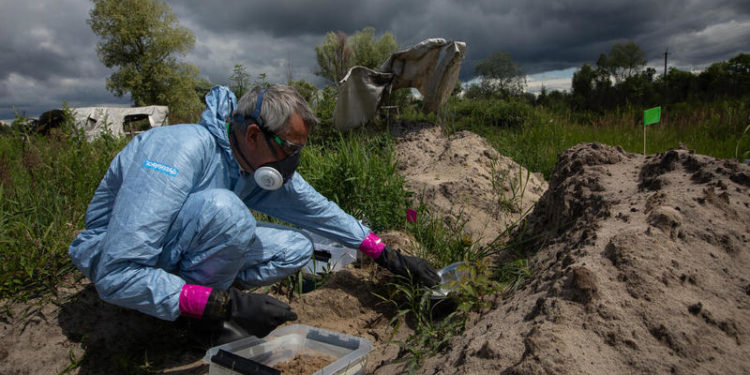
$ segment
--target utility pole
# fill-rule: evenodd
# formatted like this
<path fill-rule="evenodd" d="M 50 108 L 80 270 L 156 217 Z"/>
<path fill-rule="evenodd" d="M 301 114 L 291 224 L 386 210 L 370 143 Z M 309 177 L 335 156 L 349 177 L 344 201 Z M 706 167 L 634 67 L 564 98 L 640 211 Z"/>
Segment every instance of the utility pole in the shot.
<path fill-rule="evenodd" d="M 667 92 L 668 94 L 667 87 L 667 56 L 669 56 L 669 48 L 668 48 L 664 50 L 664 103 L 662 104 L 662 108 L 661 113 L 665 115 L 666 118 L 667 106 Z"/>

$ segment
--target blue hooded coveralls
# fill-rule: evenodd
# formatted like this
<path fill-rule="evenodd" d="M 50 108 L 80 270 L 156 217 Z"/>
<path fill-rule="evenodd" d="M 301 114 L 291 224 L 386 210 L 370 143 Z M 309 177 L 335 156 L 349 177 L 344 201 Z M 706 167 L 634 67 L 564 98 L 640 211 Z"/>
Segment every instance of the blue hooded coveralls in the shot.
<path fill-rule="evenodd" d="M 216 86 L 206 96 L 207 107 L 198 123 L 155 128 L 137 136 L 115 157 L 92 198 L 86 214 L 86 229 L 78 235 L 69 248 L 70 257 L 79 270 L 94 283 L 102 300 L 167 320 L 175 320 L 179 315 L 179 295 L 185 283 L 227 289 L 236 279 L 247 285 L 267 285 L 284 278 L 305 265 L 311 257 L 313 249 L 309 238 L 295 229 L 256 221 L 249 208 L 298 226 L 352 248 L 358 248 L 371 230 L 317 192 L 297 173 L 277 191 L 262 190 L 250 175 L 243 175 L 232 153 L 225 125 L 236 105 L 236 96 L 225 87 Z"/>

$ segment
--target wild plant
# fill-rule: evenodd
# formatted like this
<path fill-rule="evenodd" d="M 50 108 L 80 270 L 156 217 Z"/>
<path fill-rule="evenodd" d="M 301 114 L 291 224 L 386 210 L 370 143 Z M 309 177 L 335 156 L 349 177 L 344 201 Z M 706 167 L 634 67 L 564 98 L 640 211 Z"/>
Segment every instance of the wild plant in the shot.
<path fill-rule="evenodd" d="M 742 142 L 744 136 L 750 132 L 750 125 L 748 125 L 744 130 L 743 132 L 737 140 L 735 150 L 735 159 L 736 159 L 741 162 L 750 158 L 750 148 L 744 150 L 744 151 L 740 152 L 740 148 L 741 140 Z"/>

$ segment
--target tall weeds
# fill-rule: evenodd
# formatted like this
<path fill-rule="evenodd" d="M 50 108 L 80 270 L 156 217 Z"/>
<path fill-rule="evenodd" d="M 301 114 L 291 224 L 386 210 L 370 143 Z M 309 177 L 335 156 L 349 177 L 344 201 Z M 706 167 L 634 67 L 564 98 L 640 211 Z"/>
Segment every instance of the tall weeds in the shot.
<path fill-rule="evenodd" d="M 50 136 L 41 136 L 17 130 L 0 135 L 0 298 L 22 300 L 52 292 L 62 279 L 74 270 L 66 252 L 77 230 L 84 228 L 84 216 L 89 202 L 110 161 L 125 144 L 125 139 L 116 139 L 107 135 L 91 143 L 87 142 L 83 134 L 75 130 L 70 121 L 61 128 L 54 131 Z"/>

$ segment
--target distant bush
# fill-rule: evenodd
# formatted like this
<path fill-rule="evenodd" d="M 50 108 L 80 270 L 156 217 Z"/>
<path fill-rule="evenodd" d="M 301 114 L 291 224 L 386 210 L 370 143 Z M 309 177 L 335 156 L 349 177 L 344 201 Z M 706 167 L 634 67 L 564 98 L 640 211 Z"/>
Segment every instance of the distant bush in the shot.
<path fill-rule="evenodd" d="M 501 99 L 482 99 L 472 100 L 466 99 L 456 101 L 453 109 L 458 125 L 469 126 L 472 124 L 481 124 L 485 126 L 498 127 L 518 127 L 522 126 L 529 121 L 536 115 L 533 107 L 519 99 L 499 100 Z"/>

